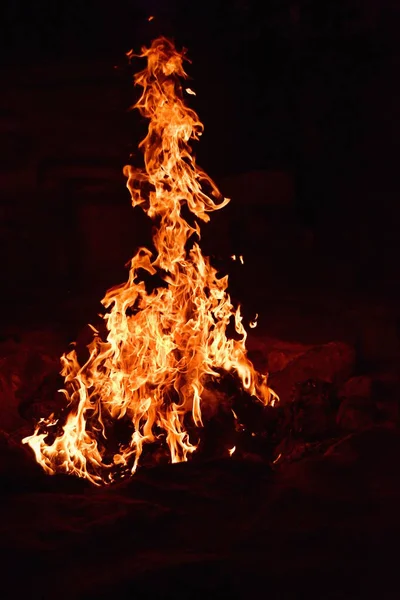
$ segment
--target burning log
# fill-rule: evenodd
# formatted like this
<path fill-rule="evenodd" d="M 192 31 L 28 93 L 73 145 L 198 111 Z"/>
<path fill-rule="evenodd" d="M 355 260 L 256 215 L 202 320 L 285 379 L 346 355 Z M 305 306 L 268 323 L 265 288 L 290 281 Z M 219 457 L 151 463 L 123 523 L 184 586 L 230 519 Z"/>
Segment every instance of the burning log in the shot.
<path fill-rule="evenodd" d="M 264 405 L 273 404 L 276 396 L 267 385 L 267 376 L 256 371 L 246 352 L 246 332 L 239 307 L 235 308 L 227 292 L 228 278 L 220 276 L 201 251 L 199 221 L 209 222 L 209 213 L 223 208 L 230 200 L 222 197 L 211 178 L 197 166 L 188 141 L 201 137 L 203 127 L 196 113 L 185 105 L 179 78 L 187 78 L 183 66 L 184 52 L 179 53 L 168 39 L 158 38 L 148 49 L 144 48 L 141 56 L 147 58 L 147 68 L 135 76 L 135 83 L 144 89 L 135 107 L 149 122 L 149 132 L 140 145 L 144 153 L 144 170 L 128 166 L 124 169 L 133 206 L 140 205 L 156 225 L 153 237 L 154 252 L 142 246 L 131 261 L 128 281 L 109 290 L 104 297 L 106 337 L 93 327 L 94 337 L 88 346 L 89 356 L 82 366 L 75 349 L 62 357 L 62 372 L 65 382 L 64 394 L 68 403 L 64 414 L 41 419 L 33 435 L 24 438 L 47 473 L 64 472 L 86 478 L 95 484 L 107 483 L 134 473 L 139 463 L 149 453 L 162 458 L 165 453 L 172 462 L 186 461 L 199 445 L 199 435 L 190 433 L 203 426 L 203 412 L 208 390 L 230 373 L 235 377 L 235 387 Z"/>

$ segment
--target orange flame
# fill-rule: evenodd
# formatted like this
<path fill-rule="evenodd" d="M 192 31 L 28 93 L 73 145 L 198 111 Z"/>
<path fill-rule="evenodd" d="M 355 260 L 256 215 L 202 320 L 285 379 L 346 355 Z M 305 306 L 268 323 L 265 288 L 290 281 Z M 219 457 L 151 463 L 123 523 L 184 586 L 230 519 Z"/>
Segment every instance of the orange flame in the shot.
<path fill-rule="evenodd" d="M 128 281 L 109 290 L 102 301 L 108 311 L 104 318 L 108 334 L 105 342 L 94 328 L 94 337 L 88 347 L 90 355 L 86 363 L 80 367 L 75 349 L 62 357 L 62 374 L 65 379 L 65 395 L 68 401 L 68 414 L 62 428 L 53 415 L 40 421 L 33 435 L 23 439 L 34 451 L 37 460 L 47 473 L 65 472 L 86 478 L 98 485 L 135 472 L 145 445 L 158 441 L 166 440 L 172 462 L 185 461 L 197 446 L 189 437 L 187 423 L 202 426 L 202 395 L 207 382 L 220 378 L 222 370 L 236 373 L 245 389 L 265 404 L 273 403 L 277 396 L 267 387 L 267 377 L 256 372 L 246 353 L 246 334 L 239 307 L 235 310 L 227 293 L 228 277 L 219 277 L 194 238 L 201 239 L 198 221 L 191 226 L 181 213 L 185 204 L 199 221 L 209 222 L 208 213 L 224 207 L 229 201 L 221 196 L 212 180 L 197 166 L 189 145 L 191 139 L 197 140 L 204 129 L 197 114 L 185 105 L 178 78 L 187 78 L 183 66 L 184 52 L 179 53 L 168 39 L 158 38 L 148 49 L 143 47 L 141 57 L 147 57 L 147 68 L 135 76 L 135 83 L 144 89 L 135 107 L 149 120 L 148 134 L 139 146 L 144 152 L 144 170 L 128 166 L 124 168 L 133 206 L 141 205 L 148 216 L 156 221 L 158 226 L 153 238 L 156 254 L 143 246 L 132 259 Z M 110 452 L 107 448 L 109 424 L 121 419 L 129 422 L 129 437 Z M 163 285 L 149 292 L 140 276 L 142 271 L 162 277 Z M 230 339 L 226 333 L 232 318 L 238 339 Z"/>

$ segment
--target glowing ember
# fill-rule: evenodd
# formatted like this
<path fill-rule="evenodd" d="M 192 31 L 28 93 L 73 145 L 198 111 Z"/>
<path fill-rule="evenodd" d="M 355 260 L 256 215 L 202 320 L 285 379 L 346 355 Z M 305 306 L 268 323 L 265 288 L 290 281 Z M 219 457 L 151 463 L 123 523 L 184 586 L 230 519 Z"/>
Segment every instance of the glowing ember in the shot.
<path fill-rule="evenodd" d="M 62 357 L 62 374 L 65 379 L 65 395 L 68 401 L 67 417 L 41 419 L 33 435 L 24 439 L 34 451 L 37 460 L 48 474 L 63 472 L 85 477 L 95 484 L 108 483 L 119 477 L 134 474 L 145 446 L 154 442 L 167 444 L 172 462 L 185 461 L 196 449 L 196 443 L 189 439 L 188 426 L 202 426 L 202 396 L 207 383 L 219 379 L 223 371 L 235 373 L 246 391 L 265 404 L 273 403 L 277 396 L 267 387 L 266 376 L 257 373 L 246 355 L 246 334 L 239 308 L 234 309 L 227 291 L 227 277 L 219 277 L 195 240 L 201 238 L 198 222 L 191 224 L 181 215 L 184 204 L 199 221 L 208 222 L 210 212 L 224 207 L 230 200 L 222 198 L 212 180 L 197 166 L 189 145 L 190 139 L 198 139 L 204 129 L 196 113 L 184 104 L 178 77 L 187 77 L 183 67 L 184 52 L 179 53 L 169 40 L 161 38 L 154 41 L 149 49 L 143 48 L 141 56 L 147 58 L 147 68 L 135 76 L 135 83 L 144 89 L 135 107 L 149 120 L 148 134 L 140 145 L 144 152 L 144 170 L 139 170 L 127 165 L 124 170 L 134 206 L 141 205 L 149 217 L 156 221 L 157 229 L 153 237 L 155 255 L 147 248 L 140 248 L 131 261 L 128 282 L 108 290 L 102 302 L 107 311 L 104 318 L 108 334 L 105 342 L 94 328 L 94 337 L 88 348 L 90 355 L 86 363 L 80 367 L 75 349 Z M 162 285 L 149 292 L 141 276 L 145 272 L 162 280 Z M 117 421 L 127 426 L 124 435 L 110 446 L 110 436 Z M 236 331 L 235 340 L 227 336 L 227 329 L 232 322 Z"/>

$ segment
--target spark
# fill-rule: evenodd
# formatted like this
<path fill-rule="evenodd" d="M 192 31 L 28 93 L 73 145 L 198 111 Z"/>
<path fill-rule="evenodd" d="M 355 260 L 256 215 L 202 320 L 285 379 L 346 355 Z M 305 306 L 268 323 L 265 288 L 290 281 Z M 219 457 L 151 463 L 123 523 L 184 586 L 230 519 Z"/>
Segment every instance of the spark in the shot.
<path fill-rule="evenodd" d="M 254 320 L 249 322 L 249 326 L 250 328 L 254 328 L 256 327 L 258 323 L 257 322 L 258 316 L 259 316 L 257 312 L 254 319 Z"/>

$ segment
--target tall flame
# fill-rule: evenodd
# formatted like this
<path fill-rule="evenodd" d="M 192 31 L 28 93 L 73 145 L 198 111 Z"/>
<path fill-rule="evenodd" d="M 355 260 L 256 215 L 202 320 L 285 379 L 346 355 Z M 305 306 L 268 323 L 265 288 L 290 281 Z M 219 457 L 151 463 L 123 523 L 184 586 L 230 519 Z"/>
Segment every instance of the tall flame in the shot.
<path fill-rule="evenodd" d="M 185 204 L 199 221 L 210 221 L 208 213 L 223 207 L 230 201 L 221 196 L 212 180 L 196 164 L 188 141 L 198 139 L 204 129 L 196 113 L 184 104 L 179 78 L 187 78 L 183 66 L 184 52 L 178 52 L 171 41 L 160 37 L 142 51 L 141 57 L 147 57 L 147 67 L 135 76 L 135 83 L 144 89 L 135 107 L 149 120 L 148 134 L 138 146 L 144 150 L 144 170 L 124 167 L 133 206 L 140 205 L 157 226 L 153 239 L 155 254 L 145 247 L 140 248 L 131 261 L 128 281 L 109 290 L 101 302 L 108 311 L 104 317 L 108 334 L 105 342 L 96 329 L 88 348 L 90 355 L 86 363 L 80 367 L 75 349 L 62 357 L 62 374 L 65 379 L 65 395 L 68 401 L 68 413 L 63 426 L 53 415 L 40 421 L 34 434 L 24 439 L 34 451 L 37 460 L 47 473 L 64 472 L 88 478 L 94 484 L 108 483 L 118 476 L 135 473 L 145 445 L 162 440 L 167 443 L 172 462 L 185 461 L 197 448 L 187 431 L 189 422 L 196 426 L 202 426 L 202 395 L 208 381 L 220 379 L 221 371 L 235 372 L 247 392 L 266 404 L 274 402 L 276 395 L 267 387 L 266 376 L 257 373 L 246 355 L 246 334 L 239 307 L 235 310 L 227 293 L 228 277 L 219 277 L 195 240 L 200 238 L 199 222 L 190 225 L 181 212 Z M 111 452 L 107 449 L 108 424 L 120 419 L 129 422 L 129 436 Z M 144 272 L 161 277 L 162 285 L 149 292 L 140 274 Z M 235 339 L 228 338 L 227 329 L 232 320 L 236 331 Z"/>

